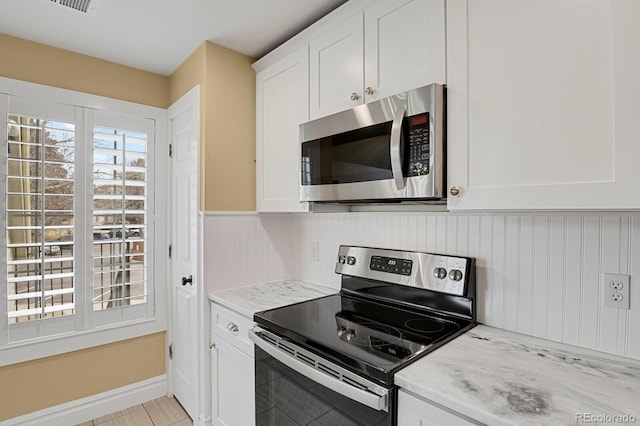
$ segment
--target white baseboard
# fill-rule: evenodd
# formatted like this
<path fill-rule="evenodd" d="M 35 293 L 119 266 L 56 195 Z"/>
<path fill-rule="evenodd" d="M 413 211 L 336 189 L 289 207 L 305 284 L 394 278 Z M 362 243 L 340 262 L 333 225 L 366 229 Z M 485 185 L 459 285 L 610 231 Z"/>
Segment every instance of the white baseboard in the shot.
<path fill-rule="evenodd" d="M 213 421 L 211 416 L 208 416 L 204 418 L 201 415 L 200 417 L 197 424 L 199 425 L 197 426 L 213 426 Z M 194 422 L 194 425 L 196 425 L 196 422 Z"/>
<path fill-rule="evenodd" d="M 0 426 L 67 426 L 74 425 L 102 416 L 154 399 L 167 395 L 168 391 L 166 374 L 129 385 L 52 407 L 0 422 Z"/>

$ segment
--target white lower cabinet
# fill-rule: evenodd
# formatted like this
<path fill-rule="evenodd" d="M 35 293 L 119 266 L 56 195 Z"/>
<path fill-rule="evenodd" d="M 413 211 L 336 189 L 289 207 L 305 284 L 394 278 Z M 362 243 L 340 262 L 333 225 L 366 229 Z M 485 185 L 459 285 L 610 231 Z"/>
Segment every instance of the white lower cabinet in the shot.
<path fill-rule="evenodd" d="M 401 389 L 398 392 L 398 426 L 468 426 L 481 424 L 475 422 L 460 415 L 421 398 L 415 396 Z"/>
<path fill-rule="evenodd" d="M 212 413 L 214 426 L 253 426 L 255 422 L 254 371 L 254 360 L 253 345 L 248 339 L 247 331 L 253 326 L 253 322 L 245 317 L 212 302 L 211 306 L 212 322 L 212 350 L 211 354 L 212 366 Z"/>
<path fill-rule="evenodd" d="M 214 425 L 237 426 L 253 425 L 255 420 L 254 375 L 254 359 L 238 349 L 222 338 L 218 338 L 214 341 L 215 345 L 212 357 L 214 381 L 213 385 L 214 413 Z"/>

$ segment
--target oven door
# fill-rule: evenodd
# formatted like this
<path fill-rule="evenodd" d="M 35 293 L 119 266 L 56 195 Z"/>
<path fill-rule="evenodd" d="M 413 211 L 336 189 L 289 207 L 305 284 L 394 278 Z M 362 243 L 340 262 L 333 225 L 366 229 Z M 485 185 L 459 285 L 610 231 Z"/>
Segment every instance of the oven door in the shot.
<path fill-rule="evenodd" d="M 289 425 L 327 425 L 334 426 L 371 425 L 395 425 L 396 411 L 396 389 L 392 387 L 384 387 L 367 380 L 327 361 L 320 357 L 268 331 L 257 328 L 250 331 L 250 338 L 255 342 L 255 390 L 256 426 L 267 425 L 280 426 Z"/>

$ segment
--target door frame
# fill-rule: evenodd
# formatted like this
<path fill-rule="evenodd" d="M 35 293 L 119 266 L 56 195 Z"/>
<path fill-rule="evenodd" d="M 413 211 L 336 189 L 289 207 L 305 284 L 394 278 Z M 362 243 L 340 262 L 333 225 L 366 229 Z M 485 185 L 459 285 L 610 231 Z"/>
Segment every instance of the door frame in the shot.
<path fill-rule="evenodd" d="M 207 364 L 204 357 L 210 353 L 205 348 L 205 341 L 206 325 L 204 316 L 210 316 L 205 308 L 204 296 L 202 250 L 202 225 L 203 217 L 200 207 L 200 174 L 201 170 L 200 159 L 201 137 L 200 85 L 197 84 L 167 108 L 167 122 L 170 151 L 174 143 L 171 130 L 172 119 L 179 115 L 187 108 L 195 108 L 197 127 L 197 186 L 195 190 L 197 195 L 196 217 L 197 225 L 197 250 L 196 259 L 197 265 L 193 265 L 197 275 L 194 278 L 197 302 L 196 301 L 197 316 L 195 323 L 199 326 L 196 331 L 197 343 L 195 350 L 197 354 L 196 379 L 196 397 L 194 402 L 195 410 L 193 421 L 193 425 L 200 425 L 211 424 L 211 403 L 207 404 L 206 393 L 207 382 L 204 375 Z M 173 367 L 172 360 L 169 355 L 169 347 L 172 343 L 175 334 L 174 309 L 173 281 L 172 281 L 174 253 L 167 261 L 167 288 L 168 314 L 166 367 L 168 380 L 168 394 L 173 395 L 174 386 Z M 169 230 L 168 235 L 169 245 L 173 245 L 173 205 L 174 201 L 172 192 L 173 180 L 173 158 L 169 158 L 168 170 L 166 183 L 168 189 L 169 207 L 167 211 Z"/>

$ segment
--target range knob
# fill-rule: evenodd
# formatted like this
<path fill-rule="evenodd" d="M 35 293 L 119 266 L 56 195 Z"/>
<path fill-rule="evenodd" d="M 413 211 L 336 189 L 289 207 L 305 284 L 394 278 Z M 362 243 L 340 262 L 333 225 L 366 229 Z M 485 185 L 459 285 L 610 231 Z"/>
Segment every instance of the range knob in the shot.
<path fill-rule="evenodd" d="M 352 256 L 348 256 L 347 259 L 348 266 L 349 265 L 354 265 L 356 262 L 356 258 Z"/>
<path fill-rule="evenodd" d="M 355 338 L 356 334 L 355 330 L 346 328 L 347 327 L 341 326 L 338 329 L 338 334 L 340 337 L 345 339 L 349 341 Z"/>
<path fill-rule="evenodd" d="M 356 337 L 356 333 L 355 330 L 351 329 L 346 329 L 346 330 L 344 333 L 344 337 L 349 341 L 355 338 Z"/>
<path fill-rule="evenodd" d="M 340 264 L 344 264 L 346 260 L 346 256 L 342 255 L 339 255 L 338 257 L 338 261 Z"/>
<path fill-rule="evenodd" d="M 434 267 L 433 273 L 434 277 L 439 279 L 443 279 L 447 277 L 447 272 L 445 268 L 440 267 L 436 267 L 435 269 Z"/>
<path fill-rule="evenodd" d="M 453 281 L 459 281 L 462 279 L 463 275 L 463 274 L 460 270 L 456 269 L 452 269 L 449 273 L 449 279 L 451 279 Z"/>

